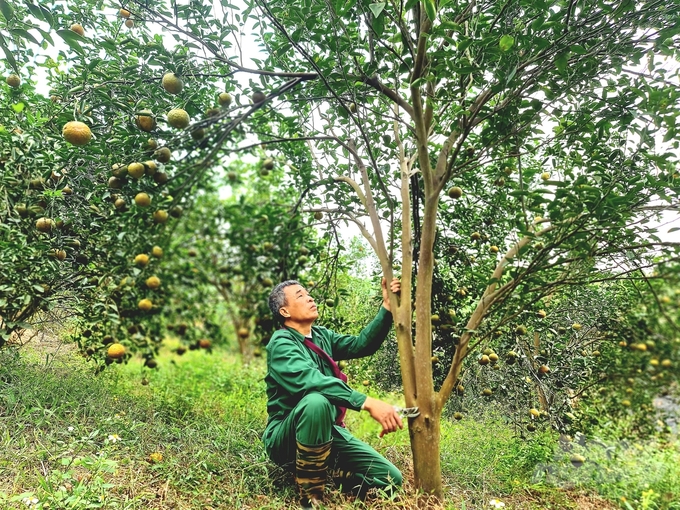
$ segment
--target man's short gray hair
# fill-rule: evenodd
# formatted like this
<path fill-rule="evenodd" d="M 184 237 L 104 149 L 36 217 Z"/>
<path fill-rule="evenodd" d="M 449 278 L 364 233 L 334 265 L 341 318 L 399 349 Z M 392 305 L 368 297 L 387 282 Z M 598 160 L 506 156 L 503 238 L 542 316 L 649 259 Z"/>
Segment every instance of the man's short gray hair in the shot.
<path fill-rule="evenodd" d="M 280 313 L 280 309 L 286 305 L 286 298 L 284 292 L 285 288 L 292 285 L 301 285 L 297 280 L 287 280 L 276 285 L 269 295 L 268 304 L 271 311 L 274 317 L 278 322 L 282 323 L 286 320 Z"/>

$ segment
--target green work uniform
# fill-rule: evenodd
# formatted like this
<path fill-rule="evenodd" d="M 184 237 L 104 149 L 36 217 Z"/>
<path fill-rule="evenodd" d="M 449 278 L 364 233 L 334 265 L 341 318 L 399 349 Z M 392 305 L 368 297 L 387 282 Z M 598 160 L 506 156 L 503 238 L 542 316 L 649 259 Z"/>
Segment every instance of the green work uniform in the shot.
<path fill-rule="evenodd" d="M 275 332 L 267 346 L 267 358 L 268 372 L 266 378 L 268 402 L 268 422 L 263 438 L 267 454 L 275 463 L 285 468 L 291 468 L 295 464 L 297 444 L 318 445 L 332 441 L 330 468 L 335 481 L 345 490 L 364 494 L 370 488 L 388 489 L 402 484 L 402 475 L 396 467 L 371 447 L 353 436 L 347 429 L 335 424 L 339 406 L 359 411 L 367 396 L 352 389 L 344 382 L 335 376 L 329 363 L 303 344 L 304 335 L 286 327 Z M 382 306 L 373 321 L 356 336 L 338 334 L 323 327 L 313 326 L 311 340 L 335 360 L 359 358 L 375 353 L 388 335 L 392 322 L 392 314 Z"/>

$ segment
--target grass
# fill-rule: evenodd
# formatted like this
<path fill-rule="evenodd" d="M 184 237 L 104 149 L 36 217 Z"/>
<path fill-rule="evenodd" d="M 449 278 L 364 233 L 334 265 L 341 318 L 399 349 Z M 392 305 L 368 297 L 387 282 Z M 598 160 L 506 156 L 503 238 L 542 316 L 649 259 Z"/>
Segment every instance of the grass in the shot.
<path fill-rule="evenodd" d="M 262 359 L 246 367 L 228 353 L 191 351 L 179 358 L 162 352 L 159 370 L 149 371 L 138 362 L 112 367 L 97 377 L 91 373 L 91 367 L 75 355 L 58 357 L 48 367 L 37 353 L 18 356 L 7 350 L 0 354 L 0 509 L 90 509 L 271 509 L 294 508 L 296 500 L 291 478 L 266 459 L 260 439 L 266 420 Z M 680 509 L 680 452 L 676 443 L 636 445 L 598 439 L 559 445 L 552 432 L 535 433 L 529 438 L 518 437 L 499 417 L 489 417 L 442 423 L 442 461 L 447 509 L 488 509 L 490 499 L 502 500 L 508 509 L 571 508 Z M 348 413 L 348 428 L 393 461 L 411 480 L 410 451 L 406 430 L 377 439 L 378 426 L 364 413 Z M 327 508 L 413 508 L 416 495 L 408 481 L 399 501 L 371 500 L 366 505 L 333 493 Z M 568 459 L 575 452 L 583 453 L 588 461 L 578 469 Z M 380 396 L 398 403 L 398 396 Z"/>

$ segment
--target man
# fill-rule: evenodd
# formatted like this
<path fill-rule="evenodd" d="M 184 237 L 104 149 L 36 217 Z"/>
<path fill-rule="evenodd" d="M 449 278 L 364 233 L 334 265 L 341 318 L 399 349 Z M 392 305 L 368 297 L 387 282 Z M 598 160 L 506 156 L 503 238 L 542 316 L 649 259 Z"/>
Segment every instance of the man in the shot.
<path fill-rule="evenodd" d="M 387 336 L 392 324 L 392 318 L 386 282 L 382 280 L 383 303 L 375 318 L 358 336 L 342 335 L 313 324 L 319 315 L 314 300 L 298 281 L 285 281 L 274 288 L 269 297 L 269 308 L 283 326 L 272 337 L 267 346 L 268 373 L 266 377 L 269 419 L 263 438 L 267 454 L 278 465 L 294 470 L 302 508 L 317 507 L 322 500 L 327 474 L 332 476 L 337 485 L 362 497 L 372 488 L 391 490 L 401 485 L 402 475 L 396 467 L 367 444 L 354 437 L 344 426 L 344 408 L 367 411 L 382 427 L 381 435 L 403 428 L 401 417 L 392 405 L 362 394 L 350 388 L 334 361 L 363 357 L 375 353 Z M 400 283 L 395 278 L 390 286 L 392 292 L 399 293 Z"/>

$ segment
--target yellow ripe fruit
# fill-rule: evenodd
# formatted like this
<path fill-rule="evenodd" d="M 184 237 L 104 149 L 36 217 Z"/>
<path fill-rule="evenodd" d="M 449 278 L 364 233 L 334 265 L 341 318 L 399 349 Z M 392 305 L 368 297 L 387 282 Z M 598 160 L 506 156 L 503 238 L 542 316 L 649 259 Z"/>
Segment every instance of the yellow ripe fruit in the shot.
<path fill-rule="evenodd" d="M 146 174 L 150 176 L 153 176 L 156 172 L 158 168 L 157 164 L 153 161 L 149 160 L 150 161 L 146 161 L 142 164 L 144 165 Z"/>
<path fill-rule="evenodd" d="M 120 17 L 125 18 L 129 18 L 131 14 L 130 11 L 121 8 L 119 11 L 119 13 Z"/>
<path fill-rule="evenodd" d="M 21 85 L 21 80 L 19 76 L 15 74 L 11 74 L 6 78 L 6 82 L 10 87 L 17 88 Z"/>
<path fill-rule="evenodd" d="M 630 400 L 623 400 L 621 403 L 621 405 L 627 407 L 631 406 L 631 404 Z"/>
<path fill-rule="evenodd" d="M 249 328 L 241 327 L 243 328 L 239 328 L 238 333 L 237 331 L 238 336 L 244 338 L 248 337 L 250 333 L 248 329 Z"/>
<path fill-rule="evenodd" d="M 540 310 L 536 312 L 536 315 L 540 318 L 544 318 L 548 315 L 547 314 L 545 310 Z"/>
<path fill-rule="evenodd" d="M 146 144 L 146 148 L 150 150 L 156 150 L 158 146 L 158 144 L 156 140 L 152 138 L 148 139 Z"/>
<path fill-rule="evenodd" d="M 138 162 L 135 162 L 128 165 L 127 170 L 128 174 L 136 179 L 141 178 L 145 173 L 145 168 L 143 164 Z"/>
<path fill-rule="evenodd" d="M 147 193 L 141 192 L 135 196 L 134 200 L 136 205 L 140 207 L 148 207 L 151 203 L 151 199 Z"/>
<path fill-rule="evenodd" d="M 162 453 L 158 452 L 154 452 L 149 455 L 149 462 L 153 463 L 157 463 L 162 462 L 163 458 L 163 457 Z"/>
<path fill-rule="evenodd" d="M 190 118 L 188 114 L 185 110 L 181 109 L 173 109 L 168 112 L 167 117 L 168 124 L 172 127 L 179 129 L 186 128 L 190 122 Z"/>
<path fill-rule="evenodd" d="M 226 92 L 223 92 L 218 95 L 218 101 L 221 106 L 229 106 L 232 100 L 232 98 L 230 94 Z"/>
<path fill-rule="evenodd" d="M 172 154 L 169 148 L 165 147 L 161 147 L 163 148 L 157 150 L 154 154 L 154 157 L 158 162 L 165 163 L 169 162 Z"/>
<path fill-rule="evenodd" d="M 489 247 L 489 251 L 492 253 L 498 253 L 499 249 L 497 246 L 493 245 Z"/>
<path fill-rule="evenodd" d="M 149 110 L 142 110 L 136 117 L 135 121 L 138 128 L 144 131 L 149 132 L 153 130 L 156 126 L 156 122 L 151 111 Z"/>
<path fill-rule="evenodd" d="M 180 77 L 175 74 L 171 72 L 165 74 L 162 78 L 162 86 L 168 93 L 173 94 L 179 94 L 183 89 L 183 82 Z"/>
<path fill-rule="evenodd" d="M 133 28 L 134 26 L 134 21 L 131 19 L 127 19 L 124 24 L 128 28 Z"/>
<path fill-rule="evenodd" d="M 159 288 L 161 284 L 161 280 L 156 276 L 150 276 L 150 277 L 146 279 L 145 283 L 148 288 L 154 290 Z"/>
<path fill-rule="evenodd" d="M 163 254 L 163 252 L 162 248 L 158 246 L 154 246 L 151 252 L 153 257 L 154 256 L 156 258 L 161 258 Z"/>
<path fill-rule="evenodd" d="M 35 226 L 38 231 L 43 232 L 47 232 L 51 231 L 54 226 L 54 221 L 50 218 L 44 217 L 40 217 L 36 222 Z"/>
<path fill-rule="evenodd" d="M 497 354 L 492 352 L 492 353 L 488 355 L 489 359 L 493 365 L 494 364 L 498 361 L 499 358 Z"/>
<path fill-rule="evenodd" d="M 116 359 L 122 358 L 125 354 L 126 351 L 123 345 L 119 343 L 113 343 L 108 347 L 107 351 L 107 355 L 109 358 Z"/>
<path fill-rule="evenodd" d="M 151 300 L 144 298 L 138 302 L 138 308 L 143 311 L 150 311 L 153 305 Z"/>
<path fill-rule="evenodd" d="M 476 241 L 480 239 L 481 239 L 481 234 L 478 232 L 473 232 L 470 237 L 472 239 L 470 240 Z"/>
<path fill-rule="evenodd" d="M 63 126 L 62 135 L 66 141 L 73 145 L 80 146 L 86 145 L 91 140 L 92 134 L 90 128 L 84 123 L 77 121 L 70 121 Z"/>
<path fill-rule="evenodd" d="M 550 179 L 551 175 L 549 172 L 543 172 L 541 175 L 541 179 L 544 181 L 546 181 Z"/>
<path fill-rule="evenodd" d="M 669 359 L 665 359 L 661 361 L 661 366 L 665 368 L 670 368 L 672 365 L 672 361 Z"/>
<path fill-rule="evenodd" d="M 84 36 L 84 29 L 82 26 L 82 25 L 76 23 L 71 25 L 70 30 L 80 35 L 80 36 Z"/>
<path fill-rule="evenodd" d="M 582 325 L 579 323 L 576 323 L 572 324 L 572 329 L 576 331 L 578 331 L 582 329 Z"/>
<path fill-rule="evenodd" d="M 529 412 L 533 417 L 537 417 L 540 416 L 540 411 L 534 408 L 531 408 Z"/>
<path fill-rule="evenodd" d="M 156 223 L 160 223 L 163 224 L 167 222 L 168 218 L 168 212 L 164 210 L 158 210 L 153 213 L 153 218 Z"/>
<path fill-rule="evenodd" d="M 135 257 L 134 261 L 136 265 L 143 267 L 147 265 L 149 261 L 149 259 L 148 255 L 144 254 L 139 254 Z"/>

